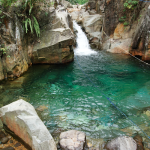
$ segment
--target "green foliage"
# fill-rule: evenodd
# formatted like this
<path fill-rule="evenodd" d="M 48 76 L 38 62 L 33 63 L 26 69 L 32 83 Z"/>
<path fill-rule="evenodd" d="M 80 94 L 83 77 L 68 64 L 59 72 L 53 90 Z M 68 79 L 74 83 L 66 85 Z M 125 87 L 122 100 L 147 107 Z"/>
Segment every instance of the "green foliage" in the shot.
<path fill-rule="evenodd" d="M 126 0 L 125 4 L 124 2 L 124 7 L 128 9 L 134 9 L 137 5 L 139 1 L 140 0 Z"/>
<path fill-rule="evenodd" d="M 34 23 L 34 28 L 38 37 L 40 37 L 40 30 L 39 25 L 35 17 L 33 15 Z"/>
<path fill-rule="evenodd" d="M 128 26 L 129 24 L 129 22 L 125 21 L 124 24 L 124 26 Z"/>
<path fill-rule="evenodd" d="M 5 7 L 10 6 L 15 2 L 18 0 L 0 0 L 1 4 Z"/>
<path fill-rule="evenodd" d="M 87 2 L 89 1 L 87 0 L 66 0 L 68 1 L 72 4 L 77 4 L 77 3 L 81 5 L 86 3 Z"/>
<path fill-rule="evenodd" d="M 8 49 L 5 48 L 0 48 L 0 52 L 1 51 L 4 53 L 2 54 L 6 54 L 6 50 Z"/>
<path fill-rule="evenodd" d="M 126 18 L 126 16 L 122 16 L 124 17 L 119 18 L 119 22 L 124 22 Z"/>
<path fill-rule="evenodd" d="M 39 24 L 37 20 L 34 16 L 33 14 L 34 14 L 36 10 L 35 11 L 36 3 L 41 2 L 45 2 L 46 4 L 46 0 L 22 0 L 22 11 L 18 14 L 17 14 L 21 19 L 23 23 L 24 28 L 26 33 L 28 33 L 29 30 L 33 35 L 34 31 L 35 31 L 36 34 L 39 38 L 40 34 L 40 29 Z M 0 0 L 2 6 L 4 6 L 3 8 L 10 6 L 14 3 L 18 1 L 19 3 L 19 0 Z M 1 19 L 5 17 L 4 15 L 2 16 L 0 16 L 0 17 Z M 1 9 L 0 11 L 0 15 L 1 15 L 2 11 Z M 1 21 L 0 24 L 2 23 Z"/>

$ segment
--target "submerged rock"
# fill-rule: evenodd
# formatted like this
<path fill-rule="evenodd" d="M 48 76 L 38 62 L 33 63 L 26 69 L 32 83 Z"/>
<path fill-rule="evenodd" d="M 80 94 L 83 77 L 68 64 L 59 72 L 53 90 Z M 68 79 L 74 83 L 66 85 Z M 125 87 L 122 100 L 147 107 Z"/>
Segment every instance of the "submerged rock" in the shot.
<path fill-rule="evenodd" d="M 117 138 L 112 140 L 106 144 L 105 148 L 108 150 L 137 150 L 137 146 L 136 142 L 132 137 L 122 136 L 123 137 L 119 137 Z"/>
<path fill-rule="evenodd" d="M 0 117 L 5 125 L 18 136 L 27 144 L 34 150 L 57 150 L 56 145 L 51 135 L 43 123 L 38 116 L 33 106 L 27 102 L 22 99 L 5 106 L 0 109 Z"/>
<path fill-rule="evenodd" d="M 62 150 L 83 150 L 85 145 L 85 138 L 86 138 L 84 133 L 80 131 L 74 130 L 69 130 L 71 131 L 62 132 L 60 136 L 60 146 Z"/>

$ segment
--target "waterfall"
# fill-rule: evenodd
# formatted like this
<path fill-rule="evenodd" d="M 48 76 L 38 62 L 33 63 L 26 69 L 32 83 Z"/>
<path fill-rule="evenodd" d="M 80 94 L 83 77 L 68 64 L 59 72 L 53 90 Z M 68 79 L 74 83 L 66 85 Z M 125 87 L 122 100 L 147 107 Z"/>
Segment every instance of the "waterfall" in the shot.
<path fill-rule="evenodd" d="M 86 55 L 97 54 L 97 52 L 93 51 L 90 47 L 89 42 L 85 34 L 82 30 L 80 26 L 74 21 L 73 23 L 73 27 L 77 30 L 77 40 L 76 38 L 77 43 L 77 47 L 74 52 L 75 52 L 75 55 Z"/>

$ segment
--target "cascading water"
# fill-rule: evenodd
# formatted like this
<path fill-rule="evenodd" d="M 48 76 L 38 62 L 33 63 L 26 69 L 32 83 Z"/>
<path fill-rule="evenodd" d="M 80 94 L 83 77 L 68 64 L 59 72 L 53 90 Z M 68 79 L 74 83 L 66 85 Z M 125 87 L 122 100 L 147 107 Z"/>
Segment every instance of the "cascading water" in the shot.
<path fill-rule="evenodd" d="M 80 26 L 74 21 L 73 23 L 73 27 L 77 30 L 77 40 L 76 38 L 77 43 L 77 47 L 75 51 L 75 55 L 87 55 L 96 54 L 96 52 L 91 49 L 89 43 L 89 42 L 85 34 L 82 30 Z"/>

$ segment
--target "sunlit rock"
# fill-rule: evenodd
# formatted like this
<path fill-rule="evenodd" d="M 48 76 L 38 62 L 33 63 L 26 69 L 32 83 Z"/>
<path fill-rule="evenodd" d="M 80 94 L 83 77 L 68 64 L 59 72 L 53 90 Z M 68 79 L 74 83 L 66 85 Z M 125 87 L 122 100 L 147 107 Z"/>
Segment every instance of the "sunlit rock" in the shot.
<path fill-rule="evenodd" d="M 3 123 L 12 131 L 18 136 L 27 144 L 34 150 L 57 150 L 56 145 L 51 135 L 43 123 L 38 116 L 33 106 L 27 102 L 21 99 L 17 101 L 5 106 L 1 108 L 0 109 L 0 117 Z"/>
<path fill-rule="evenodd" d="M 85 134 L 83 132 L 74 130 L 69 130 L 71 131 L 62 132 L 60 135 L 60 145 L 62 150 L 83 150 L 85 145 Z"/>
<path fill-rule="evenodd" d="M 106 149 L 109 150 L 137 150 L 137 145 L 135 140 L 131 137 L 126 136 L 123 136 L 119 137 L 115 139 L 112 140 L 106 144 Z"/>

